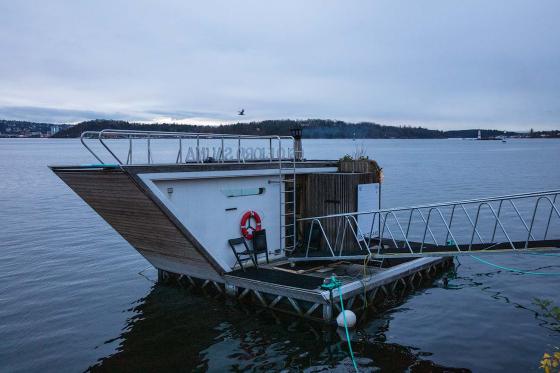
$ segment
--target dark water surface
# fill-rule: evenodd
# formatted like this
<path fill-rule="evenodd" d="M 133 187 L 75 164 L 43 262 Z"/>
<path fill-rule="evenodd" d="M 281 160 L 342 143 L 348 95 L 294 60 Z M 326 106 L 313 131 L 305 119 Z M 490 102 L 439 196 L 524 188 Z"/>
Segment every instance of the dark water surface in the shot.
<path fill-rule="evenodd" d="M 156 274 L 149 264 L 50 171 L 46 164 L 92 163 L 93 159 L 81 147 L 78 140 L 0 139 L 0 371 L 82 371 L 92 367 L 99 370 L 158 371 L 208 370 L 213 371 L 266 370 L 348 371 L 351 367 L 346 345 L 337 334 L 312 323 L 197 295 L 181 288 L 153 284 Z M 560 345 L 560 335 L 532 302 L 534 298 L 547 298 L 560 305 L 560 276 L 533 276 L 502 271 L 465 257 L 460 259 L 457 275 L 448 289 L 437 284 L 409 295 L 391 308 L 371 317 L 354 332 L 353 345 L 360 368 L 367 371 L 437 371 L 445 368 L 468 369 L 479 372 L 516 371 L 537 371 L 542 353 Z M 384 207 L 444 201 L 560 188 L 560 140 L 512 140 L 507 143 L 452 140 L 371 140 L 365 141 L 311 140 L 303 143 L 308 158 L 337 158 L 363 145 L 371 157 L 379 161 L 385 172 Z M 484 257 L 498 264 L 526 270 L 560 272 L 560 257 L 511 255 Z"/>

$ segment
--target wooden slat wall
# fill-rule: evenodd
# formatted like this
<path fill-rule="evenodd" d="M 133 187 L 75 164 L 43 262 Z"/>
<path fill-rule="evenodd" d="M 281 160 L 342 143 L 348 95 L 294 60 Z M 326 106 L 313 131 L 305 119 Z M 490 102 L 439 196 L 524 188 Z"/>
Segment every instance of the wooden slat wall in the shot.
<path fill-rule="evenodd" d="M 209 278 L 219 277 L 218 273 L 205 258 L 170 220 L 153 201 L 144 194 L 127 174 L 119 170 L 81 170 L 77 171 L 53 170 L 57 175 L 122 236 L 134 247 L 142 253 L 147 252 L 153 255 L 160 255 L 170 259 L 176 258 L 200 268 L 201 272 L 205 271 L 209 273 Z"/>
<path fill-rule="evenodd" d="M 302 195 L 304 198 L 300 207 L 304 217 L 310 217 L 353 212 L 357 212 L 357 185 L 362 184 L 373 183 L 375 180 L 375 173 L 325 173 L 321 174 L 307 174 L 305 180 L 305 185 Z M 337 223 L 341 220 L 336 218 L 322 220 L 323 227 L 330 242 L 333 246 L 336 238 Z M 352 237 L 348 237 L 351 232 L 348 228 L 345 243 L 349 245 L 353 244 L 356 240 Z"/>
<path fill-rule="evenodd" d="M 361 160 L 341 160 L 339 164 L 339 171 L 345 173 L 374 173 L 374 182 L 379 183 L 381 176 L 381 169 L 376 161 L 367 159 Z"/>

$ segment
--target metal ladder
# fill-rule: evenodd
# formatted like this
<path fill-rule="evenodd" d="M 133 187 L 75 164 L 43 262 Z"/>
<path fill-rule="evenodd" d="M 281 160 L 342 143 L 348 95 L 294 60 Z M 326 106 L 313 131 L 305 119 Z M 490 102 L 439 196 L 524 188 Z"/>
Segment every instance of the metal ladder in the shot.
<path fill-rule="evenodd" d="M 295 150 L 292 159 L 283 162 L 280 149 L 279 151 L 279 177 L 280 185 L 279 189 L 280 193 L 280 247 L 283 248 L 284 252 L 290 254 L 295 251 L 297 243 L 297 215 L 296 192 L 296 157 Z"/>

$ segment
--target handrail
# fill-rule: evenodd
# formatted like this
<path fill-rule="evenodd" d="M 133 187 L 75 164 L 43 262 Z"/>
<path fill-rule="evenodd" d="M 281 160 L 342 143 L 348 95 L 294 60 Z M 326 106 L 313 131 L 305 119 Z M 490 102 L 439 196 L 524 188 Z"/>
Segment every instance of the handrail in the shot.
<path fill-rule="evenodd" d="M 420 249 L 420 252 L 422 252 L 424 247 L 425 240 L 426 234 L 426 230 L 429 226 L 429 222 L 432 211 L 437 211 L 446 228 L 446 232 L 450 234 L 453 241 L 458 251 L 461 251 L 452 232 L 450 228 L 447 224 L 443 215 L 439 209 L 439 208 L 435 207 L 431 207 L 428 212 L 427 222 L 426 225 L 426 229 L 424 230 L 424 234 Z M 406 240 L 408 244 L 408 237 Z M 437 243 L 436 244 L 436 246 L 440 246 Z M 476 223 L 475 226 L 476 228 Z"/>
<path fill-rule="evenodd" d="M 538 208 L 539 204 L 542 199 L 546 200 L 550 203 L 551 207 L 551 214 L 553 210 L 554 212 L 555 210 L 557 216 L 560 218 L 560 212 L 548 196 L 542 196 L 537 199 L 537 200 L 533 213 L 531 221 L 531 225 L 530 227 L 528 236 L 525 245 L 525 249 L 527 249 L 530 236 L 531 236 L 531 232 L 534 225 L 535 218 Z M 548 231 L 549 226 L 550 222 L 550 218 L 549 218 L 546 229 L 545 238 Z M 557 194 L 554 199 L 554 200 L 555 202 Z"/>
<path fill-rule="evenodd" d="M 190 132 L 177 132 L 130 130 L 105 129 L 100 131 L 86 131 L 81 133 L 80 140 L 82 144 L 101 164 L 105 164 L 101 157 L 86 143 L 86 139 L 94 139 L 98 141 L 109 154 L 113 158 L 121 165 L 126 164 L 132 164 L 133 150 L 133 139 L 147 139 L 147 164 L 153 164 L 153 158 L 151 146 L 151 141 L 157 139 L 179 139 L 177 156 L 175 163 L 183 163 L 183 139 L 192 139 L 196 140 L 196 159 L 193 163 L 204 163 L 200 153 L 200 140 L 220 140 L 219 163 L 225 162 L 224 147 L 225 140 L 237 140 L 237 163 L 244 163 L 245 159 L 241 151 L 242 140 L 269 140 L 270 163 L 276 161 L 283 156 L 280 148 L 278 158 L 275 158 L 273 154 L 273 140 L 277 140 L 280 147 L 282 140 L 290 140 L 292 144 L 296 141 L 293 136 L 266 135 L 267 136 L 232 134 L 225 134 Z M 123 162 L 110 147 L 106 140 L 116 138 L 128 139 L 128 149 L 126 162 Z"/>
<path fill-rule="evenodd" d="M 488 202 L 481 202 L 478 207 L 474 225 L 473 232 L 471 236 L 471 240 L 469 246 L 469 252 L 472 248 L 472 246 L 474 238 L 474 232 L 478 223 L 480 214 L 482 207 L 487 206 L 490 210 L 495 218 L 511 246 L 514 251 L 516 249 L 510 237 L 506 231 L 503 225 L 499 219 L 499 218 L 492 207 Z"/>
<path fill-rule="evenodd" d="M 513 251 L 528 249 L 530 240 L 536 241 L 535 225 L 537 212 L 541 201 L 546 201 L 550 208 L 546 210 L 546 216 L 542 219 L 544 234 L 541 240 L 546 241 L 553 215 L 560 219 L 560 211 L 556 204 L 560 190 L 552 190 L 508 195 L 503 196 L 418 206 L 393 208 L 351 213 L 335 214 L 298 219 L 299 223 L 312 221 L 307 237 L 311 237 L 314 226 L 319 225 L 325 243 L 331 253 L 330 257 L 314 257 L 313 260 L 330 260 L 348 258 L 359 258 L 361 255 L 343 255 L 343 250 L 366 250 L 371 256 L 371 245 L 380 242 L 376 249 L 377 257 L 382 258 L 388 255 L 413 256 L 432 255 L 436 252 L 446 251 L 446 255 L 468 253 L 472 251 L 488 250 L 497 245 L 507 245 Z M 369 236 L 364 235 L 356 217 L 366 215 L 371 216 L 371 228 L 368 221 Z M 489 228 L 492 234 L 492 239 L 486 243 L 479 230 L 482 222 L 490 224 Z M 420 223 L 423 234 L 414 242 L 411 236 L 411 224 Z M 439 226 L 437 233 L 432 230 L 432 212 L 436 215 L 443 226 Z M 328 219 L 339 219 L 328 225 L 337 232 L 325 232 L 323 222 Z M 505 238 L 505 241 L 494 241 L 498 225 Z M 341 237 L 338 255 L 334 253 L 329 237 L 332 239 L 335 233 L 335 250 Z M 457 207 L 464 212 L 459 222 L 454 221 Z M 483 210 L 490 210 L 490 221 L 481 219 Z M 523 230 L 527 233 L 526 238 L 514 242 L 514 235 L 519 236 Z M 477 209 L 474 221 L 465 207 Z M 354 238 L 356 242 L 345 240 L 347 228 L 351 231 L 350 238 Z M 446 241 L 441 245 L 436 238 L 440 232 Z M 526 215 L 530 214 L 530 226 L 523 216 L 520 206 Z M 379 219 L 379 231 L 375 238 L 376 219 Z M 529 203 L 515 204 L 512 200 L 525 200 Z M 396 229 L 397 238 L 390 226 L 390 221 Z M 416 212 L 421 219 L 413 221 L 413 217 Z M 309 251 L 310 240 L 307 241 L 306 259 Z M 406 233 L 400 220 L 405 218 Z M 501 214 L 507 207 L 511 209 L 507 214 Z M 480 241 L 474 249 L 476 235 Z M 428 232 L 434 243 L 427 241 Z M 388 248 L 383 244 L 384 240 L 389 243 Z M 444 212 L 449 215 L 448 219 L 444 216 Z M 457 227 L 457 223 L 462 223 L 461 227 Z M 495 206 L 499 206 L 496 214 Z M 459 243 L 458 238 L 465 242 Z M 422 210 L 427 213 L 427 219 Z M 402 213 L 408 215 L 403 218 Z M 427 246 L 429 251 L 425 253 Z"/>
<path fill-rule="evenodd" d="M 347 216 L 351 215 L 356 216 L 363 215 L 367 215 L 375 213 L 380 213 L 392 211 L 394 212 L 401 211 L 408 211 L 412 209 L 425 209 L 433 207 L 450 207 L 454 205 L 461 205 L 472 204 L 482 202 L 489 202 L 510 199 L 518 199 L 542 195 L 551 195 L 560 194 L 560 189 L 556 190 L 540 191 L 508 195 L 494 197 L 490 197 L 478 199 L 463 200 L 422 205 L 416 205 L 405 207 L 390 208 L 374 210 L 335 214 L 302 218 L 298 219 L 298 221 L 306 221 L 319 218 L 330 218 Z"/>

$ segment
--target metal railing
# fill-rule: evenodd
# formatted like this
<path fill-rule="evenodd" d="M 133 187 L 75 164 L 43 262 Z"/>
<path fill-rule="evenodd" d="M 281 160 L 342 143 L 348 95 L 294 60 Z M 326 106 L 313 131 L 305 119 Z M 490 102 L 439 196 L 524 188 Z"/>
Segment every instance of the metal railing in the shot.
<path fill-rule="evenodd" d="M 499 247 L 504 251 L 527 250 L 532 242 L 539 240 L 546 241 L 550 236 L 550 227 L 554 217 L 560 218 L 560 212 L 557 203 L 560 190 L 552 190 L 443 203 L 351 213 L 337 214 L 299 219 L 298 223 L 303 227 L 303 241 L 299 246 L 304 249 L 305 256 L 299 258 L 310 258 L 309 253 L 311 248 L 327 254 L 322 256 L 312 255 L 314 259 L 336 259 L 358 257 L 369 255 L 376 257 L 393 256 L 397 254 L 401 256 L 421 256 L 444 252 L 449 255 L 484 251 Z M 314 247 L 312 240 L 314 230 L 318 230 L 320 239 L 320 248 Z"/>
<path fill-rule="evenodd" d="M 294 150 L 294 138 L 290 136 L 263 136 L 202 133 L 174 132 L 105 129 L 100 131 L 86 131 L 81 134 L 80 140 L 84 147 L 102 164 L 106 164 L 100 155 L 89 146 L 86 140 L 97 140 L 104 150 L 120 165 L 128 165 L 133 164 L 134 144 L 138 140 L 146 140 L 146 147 L 140 150 L 147 161 L 135 164 L 154 164 L 152 141 L 165 139 L 170 140 L 176 140 L 176 158 L 174 164 L 187 163 L 186 157 L 184 157 L 184 140 L 195 140 L 195 159 L 188 163 L 203 163 L 207 161 L 202 150 L 203 141 L 218 141 L 219 145 L 218 159 L 213 160 L 221 163 L 226 162 L 225 149 L 225 141 L 235 141 L 235 157 L 231 160 L 243 164 L 246 160 L 242 145 L 246 144 L 248 140 L 266 140 L 268 144 L 268 156 L 259 160 L 267 160 L 271 162 L 278 162 L 282 157 L 282 142 L 290 142 Z M 127 141 L 126 161 L 121 160 L 116 151 L 107 140 L 118 139 Z M 276 156 L 274 152 L 274 145 L 278 145 Z"/>

